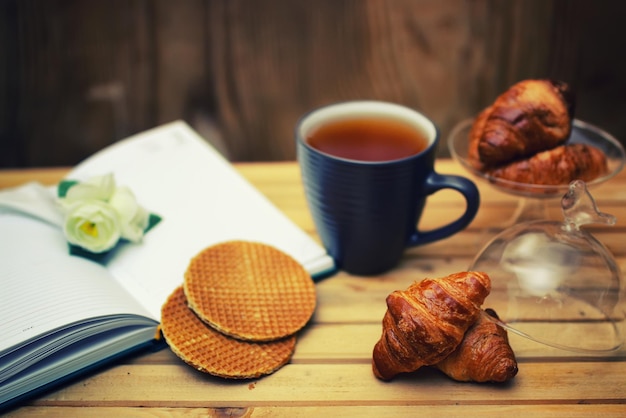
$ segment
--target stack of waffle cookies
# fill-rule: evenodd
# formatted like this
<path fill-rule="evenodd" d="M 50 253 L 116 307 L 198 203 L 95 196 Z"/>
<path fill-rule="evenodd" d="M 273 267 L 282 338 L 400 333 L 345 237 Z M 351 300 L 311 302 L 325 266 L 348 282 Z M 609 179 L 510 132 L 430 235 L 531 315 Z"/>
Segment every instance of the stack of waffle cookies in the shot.
<path fill-rule="evenodd" d="M 270 374 L 289 362 L 295 350 L 297 333 L 306 325 L 315 310 L 316 296 L 313 282 L 308 272 L 290 256 L 275 248 L 265 244 L 243 241 L 229 241 L 206 248 L 191 260 L 184 276 L 184 283 L 173 292 L 162 307 L 160 329 L 171 350 L 185 362 L 198 370 L 217 376 L 234 379 L 248 379 Z"/>

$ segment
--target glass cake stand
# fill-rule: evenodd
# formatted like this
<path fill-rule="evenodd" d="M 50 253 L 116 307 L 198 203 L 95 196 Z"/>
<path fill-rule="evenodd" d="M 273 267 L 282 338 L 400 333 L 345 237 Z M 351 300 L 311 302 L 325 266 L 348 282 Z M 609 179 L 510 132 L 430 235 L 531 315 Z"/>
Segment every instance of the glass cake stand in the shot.
<path fill-rule="evenodd" d="M 452 156 L 468 171 L 475 177 L 488 183 L 501 192 L 520 197 L 517 207 L 511 218 L 501 226 L 493 228 L 494 232 L 498 232 L 508 227 L 522 222 L 547 219 L 547 202 L 551 199 L 561 198 L 568 190 L 569 184 L 557 185 L 539 185 L 514 182 L 494 177 L 475 169 L 468 159 L 468 137 L 474 118 L 469 118 L 457 124 L 452 130 L 448 139 L 448 146 Z M 572 133 L 567 143 L 583 143 L 591 145 L 603 151 L 607 158 L 608 170 L 604 175 L 586 183 L 588 187 L 593 187 L 607 181 L 621 171 L 624 166 L 626 160 L 624 148 L 617 139 L 605 131 L 589 123 L 577 119 L 573 121 Z"/>

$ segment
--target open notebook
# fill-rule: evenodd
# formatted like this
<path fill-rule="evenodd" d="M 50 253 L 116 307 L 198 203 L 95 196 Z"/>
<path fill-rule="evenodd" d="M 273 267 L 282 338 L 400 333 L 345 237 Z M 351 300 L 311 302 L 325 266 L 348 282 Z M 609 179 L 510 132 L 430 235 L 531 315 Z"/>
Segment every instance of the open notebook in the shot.
<path fill-rule="evenodd" d="M 97 153 L 80 164 L 69 173 L 68 179 L 82 180 L 95 175 L 114 173 L 117 184 L 129 186 L 142 206 L 163 218 L 146 236 L 140 245 L 127 244 L 118 248 L 112 258 L 104 265 L 69 254 L 54 204 L 55 191 L 33 183 L 14 190 L 0 192 L 0 289 L 0 409 L 136 349 L 154 344 L 161 306 L 172 291 L 182 283 L 184 272 L 191 257 L 207 246 L 224 241 L 238 239 L 267 243 L 293 256 L 316 278 L 332 274 L 335 265 L 323 248 L 292 222 L 247 181 L 215 150 L 183 122 L 174 122 L 123 140 Z"/>

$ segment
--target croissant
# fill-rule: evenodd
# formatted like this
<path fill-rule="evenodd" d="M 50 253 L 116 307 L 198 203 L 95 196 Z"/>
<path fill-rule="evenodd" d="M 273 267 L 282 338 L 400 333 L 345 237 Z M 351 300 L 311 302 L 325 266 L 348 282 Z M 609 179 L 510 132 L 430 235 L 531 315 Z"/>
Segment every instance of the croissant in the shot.
<path fill-rule="evenodd" d="M 480 314 L 480 307 L 491 290 L 491 280 L 485 272 L 463 272 L 436 279 L 425 279 L 410 286 L 404 291 L 395 291 L 386 298 L 388 308 L 383 319 L 383 330 L 381 338 L 374 347 L 372 366 L 375 376 L 383 380 L 389 380 L 399 373 L 415 371 L 423 366 L 439 363 L 452 352 L 462 340 L 466 331 L 477 319 Z"/>
<path fill-rule="evenodd" d="M 590 181 L 604 174 L 607 170 L 607 162 L 604 154 L 597 148 L 584 144 L 577 143 L 573 144 L 562 145 L 552 149 L 538 153 L 529 158 L 487 171 L 491 176 L 520 183 L 544 185 L 553 185 L 568 184 L 574 180 Z"/>
<path fill-rule="evenodd" d="M 493 104 L 481 112 L 475 121 L 469 135 L 469 144 L 468 157 L 472 165 L 480 171 L 517 160 L 563 144 L 570 137 L 574 108 L 573 94 L 568 85 L 560 81 L 544 80 L 525 80 L 515 84 L 497 98 Z"/>
<path fill-rule="evenodd" d="M 517 363 L 513 350 L 509 344 L 507 332 L 501 326 L 490 320 L 484 315 L 480 315 L 479 319 L 468 330 L 459 346 L 447 357 L 434 366 L 456 381 L 494 382 L 504 382 L 514 377 L 518 371 Z M 498 319 L 497 314 L 492 309 L 487 309 L 484 313 Z"/>

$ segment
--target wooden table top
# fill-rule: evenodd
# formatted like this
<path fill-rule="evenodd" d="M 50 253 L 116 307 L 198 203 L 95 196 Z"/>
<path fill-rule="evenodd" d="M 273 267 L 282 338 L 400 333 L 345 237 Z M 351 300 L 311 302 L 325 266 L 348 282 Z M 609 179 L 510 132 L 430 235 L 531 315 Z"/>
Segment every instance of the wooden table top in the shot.
<path fill-rule="evenodd" d="M 517 416 L 535 414 L 539 416 L 626 416 L 626 356 L 623 350 L 609 357 L 589 357 L 562 350 L 553 350 L 519 338 L 511 341 L 519 363 L 519 373 L 511 382 L 504 384 L 457 383 L 434 370 L 426 369 L 385 382 L 376 379 L 371 372 L 371 350 L 381 334 L 381 320 L 386 309 L 385 298 L 391 292 L 425 277 L 438 277 L 467 269 L 476 253 L 493 234 L 493 226 L 503 225 L 512 218 L 520 199 L 495 190 L 485 183 L 477 181 L 481 194 L 481 207 L 476 218 L 467 229 L 443 241 L 408 250 L 400 265 L 389 273 L 374 277 L 357 277 L 341 272 L 317 284 L 318 306 L 312 321 L 301 333 L 291 362 L 270 376 L 248 381 L 226 381 L 199 373 L 183 363 L 168 349 L 137 356 L 38 398 L 19 408 L 9 412 L 9 416 L 43 415 L 74 416 L 230 416 L 245 417 L 280 416 L 298 417 L 397 416 Z M 236 168 L 305 231 L 316 237 L 313 223 L 306 206 L 296 162 L 236 164 Z M 626 269 L 626 171 L 591 191 L 601 211 L 615 215 L 619 221 L 614 227 L 594 226 L 588 230 L 613 253 L 622 272 Z M 464 207 L 463 199 L 453 192 L 443 191 L 429 198 L 421 228 L 428 229 L 460 214 Z M 52 184 L 59 180 L 68 170 L 56 169 L 0 170 L 0 189 L 31 180 Z M 465 174 L 461 167 L 451 160 L 437 160 L 436 167 L 440 173 Z M 559 199 L 550 199 L 548 203 L 548 216 L 560 221 Z M 586 334 L 573 338 L 593 338 Z"/>

